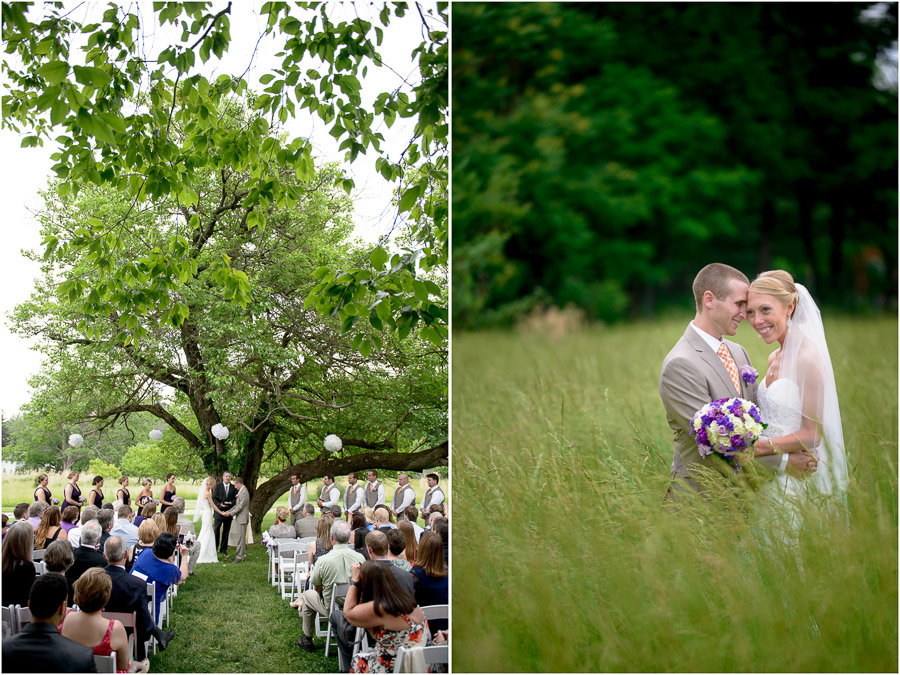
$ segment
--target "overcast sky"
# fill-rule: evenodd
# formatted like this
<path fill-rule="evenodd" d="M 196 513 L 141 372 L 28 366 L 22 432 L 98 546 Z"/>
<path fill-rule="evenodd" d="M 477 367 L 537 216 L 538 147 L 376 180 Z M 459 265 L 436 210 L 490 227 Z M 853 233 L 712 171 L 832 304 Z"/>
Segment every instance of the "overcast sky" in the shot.
<path fill-rule="evenodd" d="M 40 355 L 30 349 L 30 343 L 11 334 L 6 316 L 13 307 L 29 297 L 40 268 L 20 255 L 21 250 L 38 248 L 40 243 L 39 227 L 32 212 L 42 207 L 38 192 L 45 187 L 53 163 L 49 158 L 55 147 L 20 149 L 21 135 L 3 129 L 0 133 L 0 153 L 2 168 L 0 179 L 0 197 L 4 206 L 3 240 L 0 249 L 0 311 L 2 317 L 0 336 L 3 370 L 0 376 L 0 407 L 6 417 L 16 413 L 31 397 L 26 380 L 40 368 Z M 281 64 L 276 55 L 281 47 L 271 35 L 261 42 L 254 58 L 253 52 L 266 20 L 258 15 L 259 2 L 234 2 L 231 15 L 231 48 L 221 61 L 212 60 L 198 69 L 211 80 L 222 74 L 241 74 L 253 63 L 245 77 L 251 88 L 262 89 L 258 78 Z M 364 103 L 370 104 L 381 91 L 392 91 L 401 84 L 400 75 L 412 82 L 418 81 L 418 74 L 410 57 L 411 51 L 422 41 L 421 20 L 413 7 L 403 19 L 392 18 L 379 51 L 385 63 L 394 69 L 369 67 L 362 91 Z M 389 230 L 397 212 L 392 207 L 392 187 L 374 171 L 375 154 L 360 157 L 346 169 L 356 182 L 354 194 L 356 235 L 372 243 Z M 307 115 L 298 115 L 297 119 L 288 121 L 287 130 L 291 136 L 310 137 L 318 160 L 343 162 L 343 153 L 320 120 Z M 398 118 L 390 130 L 382 123 L 378 130 L 384 134 L 386 142 L 382 145 L 391 159 L 397 159 L 411 137 L 414 122 Z M 367 5 L 329 3 L 330 16 L 334 22 L 353 19 L 357 10 L 362 18 L 380 24 Z M 176 34 L 169 26 L 167 30 L 145 31 L 147 53 L 158 54 Z M 80 18 L 106 10 L 106 3 L 82 3 L 71 17 Z M 140 3 L 141 15 L 146 19 L 152 16 L 151 3 Z"/>

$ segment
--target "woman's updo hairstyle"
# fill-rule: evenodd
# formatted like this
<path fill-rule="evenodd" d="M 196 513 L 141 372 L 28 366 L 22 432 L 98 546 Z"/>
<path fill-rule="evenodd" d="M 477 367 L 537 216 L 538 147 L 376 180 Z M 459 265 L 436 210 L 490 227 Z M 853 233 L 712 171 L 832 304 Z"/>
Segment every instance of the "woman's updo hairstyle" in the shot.
<path fill-rule="evenodd" d="M 772 296 L 777 298 L 785 307 L 793 303 L 795 311 L 799 300 L 799 294 L 794 283 L 792 275 L 784 270 L 773 270 L 760 273 L 749 286 L 749 292 L 753 292 Z"/>

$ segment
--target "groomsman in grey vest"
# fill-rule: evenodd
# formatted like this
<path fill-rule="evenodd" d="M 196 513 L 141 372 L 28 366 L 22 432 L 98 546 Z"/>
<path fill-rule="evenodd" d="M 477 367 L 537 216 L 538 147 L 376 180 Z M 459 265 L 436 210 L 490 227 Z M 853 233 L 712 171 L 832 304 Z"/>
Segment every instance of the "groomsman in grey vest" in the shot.
<path fill-rule="evenodd" d="M 323 514 L 331 511 L 331 506 L 339 506 L 340 496 L 340 490 L 334 483 L 334 476 L 331 474 L 326 474 L 323 478 L 323 487 L 317 503 Z"/>
<path fill-rule="evenodd" d="M 291 474 L 290 478 L 292 486 L 289 492 L 289 509 L 291 513 L 291 525 L 295 526 L 298 519 L 303 517 L 302 510 L 307 498 L 307 489 L 305 484 L 300 484 L 299 478 L 297 474 Z"/>
<path fill-rule="evenodd" d="M 361 510 L 363 505 L 363 499 L 364 491 L 358 484 L 357 472 L 351 472 L 348 476 L 348 486 L 344 494 L 343 502 L 348 522 L 352 521 L 352 514 Z"/>
<path fill-rule="evenodd" d="M 375 506 L 380 504 L 385 505 L 384 485 L 377 480 L 377 470 L 369 470 L 367 473 L 367 484 L 365 490 L 365 505 L 374 510 Z"/>
<path fill-rule="evenodd" d="M 420 511 L 422 518 L 427 520 L 430 506 L 443 503 L 444 501 L 444 495 L 442 489 L 439 485 L 439 476 L 435 473 L 430 473 L 426 477 L 430 489 L 427 490 L 420 506 Z"/>
<path fill-rule="evenodd" d="M 395 516 L 399 516 L 408 506 L 415 505 L 416 496 L 413 488 L 409 484 L 408 474 L 401 472 L 398 476 L 398 487 L 395 491 L 391 508 Z"/>

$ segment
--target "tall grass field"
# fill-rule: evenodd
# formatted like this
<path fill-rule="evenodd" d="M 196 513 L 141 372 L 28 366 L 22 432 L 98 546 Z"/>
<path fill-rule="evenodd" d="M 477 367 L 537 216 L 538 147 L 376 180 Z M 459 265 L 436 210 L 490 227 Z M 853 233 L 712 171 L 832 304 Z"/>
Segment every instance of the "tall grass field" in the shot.
<path fill-rule="evenodd" d="M 683 501 L 675 509 L 663 505 L 674 447 L 657 387 L 663 357 L 684 332 L 689 318 L 585 329 L 554 339 L 508 333 L 454 334 L 453 346 L 452 412 L 455 513 L 453 533 L 453 666 L 455 672 L 897 672 L 897 568 L 898 326 L 896 318 L 844 318 L 825 315 L 825 327 L 835 372 L 850 470 L 849 518 L 828 516 L 814 501 L 803 505 L 804 525 L 795 544 L 779 544 L 770 529 L 771 518 L 756 494 L 724 491 L 714 499 Z M 745 322 L 736 336 L 762 375 L 770 350 Z"/>

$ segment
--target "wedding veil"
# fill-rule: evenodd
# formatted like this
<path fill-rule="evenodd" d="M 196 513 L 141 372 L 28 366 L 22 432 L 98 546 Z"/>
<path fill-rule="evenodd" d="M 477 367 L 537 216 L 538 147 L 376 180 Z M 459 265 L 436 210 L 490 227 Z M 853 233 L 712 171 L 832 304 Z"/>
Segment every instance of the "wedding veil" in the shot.
<path fill-rule="evenodd" d="M 207 480 L 205 477 L 199 489 L 197 500 L 194 511 L 194 522 L 200 522 L 202 518 L 202 510 L 205 506 L 209 506 L 206 498 L 206 494 L 208 490 L 208 485 Z"/>
<path fill-rule="evenodd" d="M 808 291 L 802 284 L 796 283 L 796 288 L 800 298 L 792 316 L 783 348 L 779 378 L 792 381 L 801 395 L 790 405 L 801 406 L 800 414 L 817 425 L 816 448 L 819 458 L 818 469 L 811 479 L 819 493 L 840 496 L 846 492 L 848 483 L 848 470 L 843 438 L 839 405 L 831 359 L 829 354 L 820 312 Z"/>

